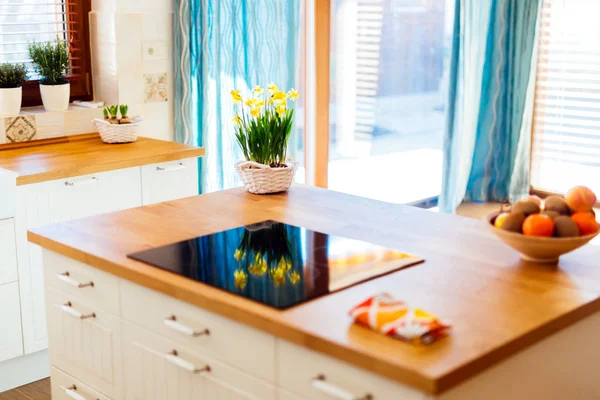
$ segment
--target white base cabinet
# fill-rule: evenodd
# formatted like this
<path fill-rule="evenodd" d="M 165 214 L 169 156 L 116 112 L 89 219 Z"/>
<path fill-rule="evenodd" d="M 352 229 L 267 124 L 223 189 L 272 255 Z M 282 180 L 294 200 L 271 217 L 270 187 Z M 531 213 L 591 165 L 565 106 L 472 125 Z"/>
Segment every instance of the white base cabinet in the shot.
<path fill-rule="evenodd" d="M 10 358 L 35 353 L 48 348 L 48 340 L 44 275 L 60 282 L 59 289 L 69 294 L 74 280 L 88 279 L 82 271 L 66 271 L 59 264 L 51 275 L 42 268 L 42 251 L 40 247 L 27 241 L 27 230 L 51 224 L 194 195 L 198 193 L 198 158 L 192 158 L 147 165 L 25 185 L 16 186 L 16 174 L 0 169 L 0 262 L 0 315 L 3 319 L 0 331 L 0 364 Z M 99 293 L 95 295 L 110 298 L 115 292 L 116 288 L 102 284 L 108 291 Z M 102 336 L 105 328 L 99 326 L 86 333 L 93 337 Z M 73 326 L 64 334 L 72 334 L 88 325 Z M 91 375 L 98 374 L 98 379 L 106 379 L 105 371 L 92 371 Z M 71 280 L 56 276 L 66 272 L 70 274 Z M 0 375 L 0 389 L 8 386 Z M 85 302 L 91 300 L 84 295 L 81 299 Z M 114 313 L 115 309 L 108 306 L 107 311 Z M 17 384 L 25 384 L 31 382 L 26 379 Z M 70 373 L 69 367 L 64 372 Z"/>

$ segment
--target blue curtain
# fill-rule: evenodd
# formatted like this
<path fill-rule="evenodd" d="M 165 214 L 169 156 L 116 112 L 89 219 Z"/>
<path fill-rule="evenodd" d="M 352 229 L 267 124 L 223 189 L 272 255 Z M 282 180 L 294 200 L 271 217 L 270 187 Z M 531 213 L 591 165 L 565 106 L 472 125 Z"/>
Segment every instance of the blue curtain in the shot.
<path fill-rule="evenodd" d="M 248 92 L 256 83 L 264 87 L 272 81 L 282 88 L 288 89 L 294 86 L 296 76 L 300 6 L 299 0 L 175 0 L 174 27 L 174 55 L 176 140 L 183 143 L 206 147 L 206 156 L 199 161 L 200 192 L 209 192 L 239 185 L 233 165 L 242 158 L 234 139 L 232 119 L 234 115 L 230 92 L 233 88 Z"/>
<path fill-rule="evenodd" d="M 529 173 L 531 120 L 535 79 L 536 40 L 541 0 L 457 0 L 456 4 L 447 123 L 444 144 L 444 164 L 442 192 L 440 198 L 440 209 L 445 212 L 453 212 L 462 201 L 489 201 L 520 197 L 529 193 Z"/>

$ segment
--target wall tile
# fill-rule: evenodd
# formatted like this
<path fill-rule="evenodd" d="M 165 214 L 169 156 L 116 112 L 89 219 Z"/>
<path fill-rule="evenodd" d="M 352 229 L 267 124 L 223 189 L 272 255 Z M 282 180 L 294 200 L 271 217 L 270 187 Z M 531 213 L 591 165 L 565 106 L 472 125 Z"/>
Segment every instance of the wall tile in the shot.
<path fill-rule="evenodd" d="M 65 116 L 66 112 L 46 112 L 40 113 L 35 116 L 37 128 L 37 139 L 43 139 L 64 136 L 65 126 Z"/>
<path fill-rule="evenodd" d="M 92 48 L 91 59 L 92 57 L 92 72 L 93 76 L 102 75 L 117 75 L 117 46 L 114 44 L 99 44 Z"/>
<path fill-rule="evenodd" d="M 144 102 L 144 78 L 139 74 L 133 74 L 127 75 L 123 74 L 119 74 L 118 79 L 118 102 L 122 104 L 138 104 Z"/>
<path fill-rule="evenodd" d="M 168 88 L 167 73 L 166 72 L 162 73 L 147 73 L 143 74 L 144 82 L 144 103 L 163 102 L 167 102 L 168 98 Z"/>
<path fill-rule="evenodd" d="M 103 101 L 107 104 L 116 104 L 119 100 L 119 89 L 117 76 L 109 75 L 95 75 L 94 78 L 94 97 L 96 101 Z"/>
<path fill-rule="evenodd" d="M 117 0 L 117 12 L 124 12 L 122 13 L 131 12 L 168 12 L 173 11 L 173 6 L 174 0 Z"/>
<path fill-rule="evenodd" d="M 116 46 L 116 50 L 117 70 L 119 75 L 136 75 L 141 76 L 143 72 L 142 51 L 141 44 L 139 46 L 125 45 L 120 45 Z"/>
<path fill-rule="evenodd" d="M 91 109 L 83 108 L 79 108 L 65 112 L 64 118 L 65 135 L 72 135 L 97 132 L 95 125 L 91 121 L 95 118 L 103 118 L 102 108 Z"/>
<path fill-rule="evenodd" d="M 117 4 L 117 0 L 92 0 L 92 11 L 97 11 L 112 12 L 116 11 Z M 121 1 L 128 1 L 126 0 L 118 0 Z"/>
<path fill-rule="evenodd" d="M 115 14 L 111 12 L 98 12 L 92 11 L 89 15 L 91 41 L 92 47 L 96 44 L 116 44 L 116 37 Z"/>
<path fill-rule="evenodd" d="M 4 118 L 4 131 L 6 138 L 6 143 L 12 143 L 29 141 L 37 138 L 36 117 L 35 115 L 22 115 L 24 116 L 8 117 Z"/>
<path fill-rule="evenodd" d="M 129 45 L 138 50 L 140 48 L 142 40 L 142 14 L 138 13 L 115 13 L 116 44 L 121 45 Z"/>
<path fill-rule="evenodd" d="M 173 17 L 173 12 L 163 12 L 161 13 L 148 13 L 142 14 L 142 41 L 163 41 L 172 37 Z"/>
<path fill-rule="evenodd" d="M 139 115 L 143 121 L 141 125 L 140 134 L 142 136 L 163 140 L 172 141 L 174 140 L 174 126 L 171 119 L 168 117 L 171 104 L 166 102 L 162 102 L 158 103 L 150 103 L 134 105 L 130 109 L 131 116 Z"/>

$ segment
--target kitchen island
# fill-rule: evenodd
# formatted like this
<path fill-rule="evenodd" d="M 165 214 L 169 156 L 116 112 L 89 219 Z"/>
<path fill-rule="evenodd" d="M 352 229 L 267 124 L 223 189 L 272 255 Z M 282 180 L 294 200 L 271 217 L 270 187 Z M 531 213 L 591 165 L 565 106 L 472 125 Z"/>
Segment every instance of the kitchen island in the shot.
<path fill-rule="evenodd" d="M 462 399 L 599 398 L 600 392 L 594 361 L 600 359 L 596 338 L 600 332 L 600 271 L 596 264 L 600 257 L 600 248 L 591 244 L 561 258 L 559 266 L 522 262 L 519 255 L 491 236 L 480 221 L 379 202 L 306 186 L 295 186 L 287 193 L 259 197 L 236 189 L 161 203 L 34 229 L 28 235 L 30 241 L 43 247 L 52 377 L 53 398 L 122 399 L 191 399 L 195 398 L 270 399 Z M 130 253 L 269 219 L 383 245 L 423 257 L 425 262 L 283 311 L 277 310 L 128 258 Z M 453 322 L 452 335 L 432 345 L 417 347 L 351 324 L 347 311 L 367 297 L 386 291 L 414 306 L 423 308 Z"/>

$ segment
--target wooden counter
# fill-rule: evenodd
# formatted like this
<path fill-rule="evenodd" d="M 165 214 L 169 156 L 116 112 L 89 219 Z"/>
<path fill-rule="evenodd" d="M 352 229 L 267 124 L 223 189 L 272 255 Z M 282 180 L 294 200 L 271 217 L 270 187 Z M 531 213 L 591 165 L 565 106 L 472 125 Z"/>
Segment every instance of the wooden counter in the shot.
<path fill-rule="evenodd" d="M 96 133 L 88 135 L 79 135 L 62 138 L 56 143 L 44 145 L 42 140 L 39 144 L 25 147 L 17 147 L 13 145 L 8 145 L 0 150 L 0 168 L 9 170 L 18 173 L 17 185 L 22 185 L 113 170 L 181 159 L 204 156 L 204 149 L 177 143 L 141 137 L 134 143 L 122 144 L 104 144 Z"/>
<path fill-rule="evenodd" d="M 53 251 L 121 277 L 301 345 L 430 393 L 441 393 L 519 351 L 595 312 L 600 310 L 600 269 L 595 265 L 600 258 L 600 248 L 591 244 L 563 257 L 558 267 L 521 262 L 517 254 L 486 231 L 482 221 L 441 214 L 404 206 L 394 205 L 304 186 L 294 186 L 289 193 L 266 196 L 251 195 L 239 188 L 45 227 L 29 232 L 29 240 Z M 315 230 L 373 242 L 423 256 L 425 263 L 394 273 L 284 311 L 276 310 L 129 259 L 125 254 L 255 222 L 273 219 Z M 416 347 L 352 325 L 347 315 L 350 308 L 367 297 L 385 291 L 413 305 L 424 308 L 452 321 L 454 329 L 451 336 L 427 347 Z"/>

